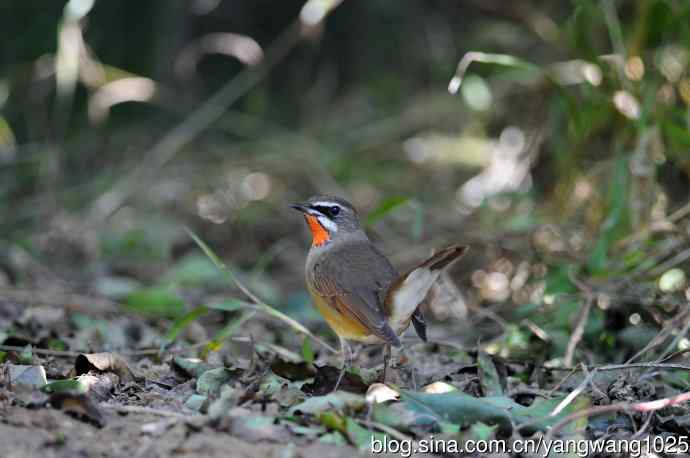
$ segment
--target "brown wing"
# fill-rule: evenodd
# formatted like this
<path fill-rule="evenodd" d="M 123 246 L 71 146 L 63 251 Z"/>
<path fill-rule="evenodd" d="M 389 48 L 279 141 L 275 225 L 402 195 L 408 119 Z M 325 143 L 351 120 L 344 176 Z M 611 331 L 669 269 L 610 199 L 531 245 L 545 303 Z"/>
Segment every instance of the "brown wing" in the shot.
<path fill-rule="evenodd" d="M 382 305 L 383 296 L 392 282 L 397 278 L 397 273 L 386 257 L 371 244 L 359 242 L 346 244 L 332 248 L 330 252 L 315 263 L 311 271 L 312 279 L 312 286 L 320 296 L 329 300 L 331 306 L 344 316 L 355 319 L 370 332 L 388 343 L 399 346 L 399 340 L 387 322 Z"/>

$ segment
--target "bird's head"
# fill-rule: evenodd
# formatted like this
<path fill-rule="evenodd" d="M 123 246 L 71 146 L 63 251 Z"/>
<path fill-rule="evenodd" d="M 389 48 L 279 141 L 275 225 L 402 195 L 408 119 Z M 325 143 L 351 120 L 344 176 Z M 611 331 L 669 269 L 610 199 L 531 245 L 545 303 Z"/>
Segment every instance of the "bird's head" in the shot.
<path fill-rule="evenodd" d="M 361 232 L 361 228 L 359 218 L 357 212 L 349 202 L 339 197 L 323 195 L 316 195 L 301 203 L 296 203 L 289 205 L 293 208 L 303 213 L 306 221 L 312 234 L 312 246 L 320 246 L 326 244 L 350 234 Z"/>

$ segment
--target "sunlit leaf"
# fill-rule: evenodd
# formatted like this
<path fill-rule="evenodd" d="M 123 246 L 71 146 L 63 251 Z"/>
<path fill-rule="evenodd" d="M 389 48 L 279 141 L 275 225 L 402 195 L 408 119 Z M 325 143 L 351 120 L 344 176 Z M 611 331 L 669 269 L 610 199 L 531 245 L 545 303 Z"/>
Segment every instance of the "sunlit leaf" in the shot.
<path fill-rule="evenodd" d="M 542 69 L 536 65 L 513 55 L 489 53 L 472 51 L 466 53 L 457 65 L 456 73 L 449 83 L 448 90 L 451 94 L 455 94 L 461 87 L 466 76 L 467 71 L 470 65 L 475 62 L 480 63 L 509 67 L 518 69 L 527 70 L 533 73 L 538 74 L 542 73 Z"/>
<path fill-rule="evenodd" d="M 308 0 L 303 7 L 299 16 L 301 22 L 307 26 L 315 26 L 322 22 L 328 14 L 340 4 L 344 0 Z"/>

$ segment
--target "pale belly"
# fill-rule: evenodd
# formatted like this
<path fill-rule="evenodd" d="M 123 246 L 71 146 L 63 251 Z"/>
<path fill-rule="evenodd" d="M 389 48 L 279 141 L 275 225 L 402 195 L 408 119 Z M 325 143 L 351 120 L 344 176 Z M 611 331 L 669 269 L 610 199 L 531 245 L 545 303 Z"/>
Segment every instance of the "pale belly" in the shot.
<path fill-rule="evenodd" d="M 367 344 L 382 344 L 386 342 L 374 334 L 357 320 L 342 314 L 321 297 L 310 291 L 314 305 L 334 332 L 340 337 L 351 340 Z M 392 330 L 399 336 L 410 326 L 410 318 L 401 322 L 397 322 L 396 327 Z"/>

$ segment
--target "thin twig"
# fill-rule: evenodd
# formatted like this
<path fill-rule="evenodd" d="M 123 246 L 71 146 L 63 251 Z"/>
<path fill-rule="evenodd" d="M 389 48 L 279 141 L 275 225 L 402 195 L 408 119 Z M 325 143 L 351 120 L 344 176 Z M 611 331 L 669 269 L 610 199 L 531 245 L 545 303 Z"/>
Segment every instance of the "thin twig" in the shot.
<path fill-rule="evenodd" d="M 669 215 L 663 220 L 657 222 L 658 225 L 670 225 L 673 227 L 679 221 L 690 214 L 690 201 L 689 201 Z M 652 233 L 654 228 L 653 227 L 645 226 L 637 232 L 630 235 L 621 240 L 617 243 L 624 246 L 634 242 L 648 239 Z"/>
<path fill-rule="evenodd" d="M 670 215 L 669 214 L 668 220 L 673 223 L 677 222 L 686 216 L 690 215 L 690 201 L 689 201 Z"/>
<path fill-rule="evenodd" d="M 558 382 L 548 393 L 548 397 L 550 398 L 553 394 L 555 392 L 575 373 L 578 371 L 578 368 L 572 368 L 569 373 Z"/>
<path fill-rule="evenodd" d="M 629 364 L 617 364 L 594 367 L 577 388 L 570 393 L 565 399 L 554 408 L 550 415 L 555 417 L 564 409 L 580 394 L 586 389 L 586 387 L 593 379 L 597 372 L 606 371 L 623 370 L 639 368 L 649 368 L 690 371 L 690 366 L 681 364 L 665 363 L 633 363 Z M 581 370 L 586 373 L 586 368 L 583 363 Z"/>
<path fill-rule="evenodd" d="M 667 323 L 647 345 L 630 358 L 628 359 L 626 363 L 631 363 L 649 351 L 661 345 L 668 336 L 675 328 L 678 322 L 684 319 L 690 312 L 690 307 L 679 314 Z"/>
<path fill-rule="evenodd" d="M 690 320 L 687 320 L 681 331 L 676 335 L 666 348 L 656 360 L 655 362 L 660 362 L 662 361 L 677 348 L 680 342 L 686 335 L 690 329 Z"/>
<path fill-rule="evenodd" d="M 148 414 L 165 417 L 169 417 L 186 419 L 202 417 L 205 415 L 186 415 L 181 413 L 141 406 L 124 406 L 101 403 L 98 407 L 109 410 L 113 410 L 119 413 L 137 413 Z"/>
<path fill-rule="evenodd" d="M 174 355 L 189 352 L 205 346 L 213 341 L 209 339 L 188 346 L 170 349 L 151 348 L 147 349 L 118 352 L 117 353 L 125 357 L 139 357 L 161 355 Z M 40 355 L 63 357 L 76 357 L 82 354 L 87 354 L 99 351 L 98 350 L 68 351 L 54 350 L 31 347 L 31 352 Z M 267 349 L 280 354 L 290 351 L 277 345 L 268 343 L 253 342 L 251 338 L 247 337 L 236 336 L 226 339 L 234 342 L 245 343 L 250 343 L 264 346 Z M 20 346 L 0 345 L 0 351 L 5 351 L 22 352 L 27 350 L 26 346 Z"/>
<path fill-rule="evenodd" d="M 651 424 L 651 421 L 655 414 L 652 412 L 650 412 L 647 417 L 645 421 L 642 425 L 639 430 L 634 433 L 631 437 L 631 439 L 635 439 L 641 437 Z"/>
<path fill-rule="evenodd" d="M 592 370 L 601 371 L 608 371 L 629 369 L 638 368 L 649 368 L 664 369 L 683 370 L 690 371 L 690 366 L 681 364 L 667 363 L 655 363 L 641 363 L 619 364 L 608 365 L 596 367 Z"/>
<path fill-rule="evenodd" d="M 366 426 L 370 428 L 375 428 L 385 433 L 398 440 L 403 441 L 408 441 L 412 442 L 412 438 L 389 426 L 375 421 L 367 420 L 359 420 L 359 422 Z"/>
<path fill-rule="evenodd" d="M 571 404 L 576 397 L 582 393 L 593 378 L 596 371 L 595 369 L 588 374 L 578 387 L 566 396 L 553 410 L 549 416 L 556 416 L 562 412 L 567 406 Z M 584 363 L 581 368 L 585 369 Z"/>
<path fill-rule="evenodd" d="M 593 377 L 590 381 L 590 383 L 592 391 L 596 391 L 601 397 L 601 399 L 609 399 L 608 395 L 601 390 L 597 385 Z M 582 370 L 587 378 L 590 374 L 587 368 L 584 364 L 581 364 Z"/>
<path fill-rule="evenodd" d="M 568 342 L 564 359 L 564 364 L 567 366 L 571 366 L 573 362 L 575 351 L 584 334 L 585 327 L 587 323 L 594 297 L 593 289 L 586 283 L 578 278 L 576 272 L 572 269 L 567 273 L 571 281 L 579 290 L 585 294 L 585 301 L 583 305 L 574 330 Z"/>
<path fill-rule="evenodd" d="M 5 300 L 22 304 L 39 304 L 58 307 L 72 308 L 77 309 L 81 312 L 92 314 L 96 312 L 109 313 L 117 313 L 121 311 L 121 307 L 115 302 L 101 297 L 89 296 L 60 291 L 50 290 L 35 290 L 7 287 L 0 287 L 0 298 Z"/>
<path fill-rule="evenodd" d="M 579 419 L 609 413 L 623 411 L 646 412 L 653 412 L 671 406 L 690 401 L 690 392 L 686 392 L 669 398 L 663 398 L 658 400 L 635 403 L 624 402 L 602 406 L 597 406 L 582 410 L 569 415 L 556 423 L 548 432 L 545 437 L 545 443 L 549 443 L 555 435 L 569 424 Z"/>
<path fill-rule="evenodd" d="M 551 336 L 543 329 L 531 320 L 526 318 L 521 320 L 521 324 L 524 324 L 534 335 L 540 339 L 545 342 L 551 342 Z"/>
<path fill-rule="evenodd" d="M 690 258 L 690 248 L 689 248 L 682 251 L 663 263 L 659 264 L 649 271 L 649 275 L 655 277 L 662 274 L 666 271 L 685 261 Z"/>
<path fill-rule="evenodd" d="M 593 297 L 591 293 L 586 296 L 586 298 L 576 325 L 568 342 L 564 359 L 564 364 L 567 366 L 571 366 L 573 362 L 575 351 L 584 334 L 585 327 L 587 323 L 593 301 Z"/>
<path fill-rule="evenodd" d="M 66 351 L 55 350 L 35 348 L 27 346 L 26 347 L 5 345 L 0 345 L 0 351 L 24 352 L 28 350 L 33 353 L 41 355 L 51 356 L 66 357 L 76 357 L 83 353 L 82 352 Z"/>

